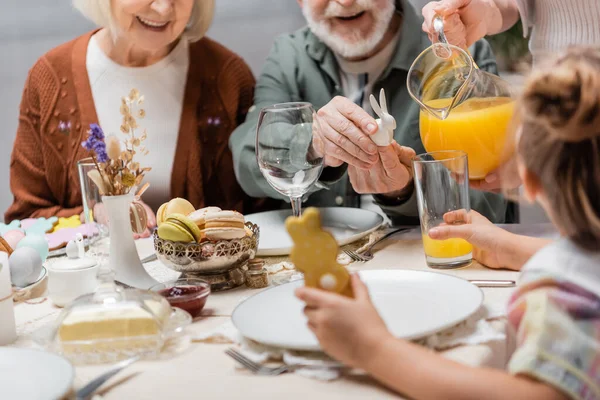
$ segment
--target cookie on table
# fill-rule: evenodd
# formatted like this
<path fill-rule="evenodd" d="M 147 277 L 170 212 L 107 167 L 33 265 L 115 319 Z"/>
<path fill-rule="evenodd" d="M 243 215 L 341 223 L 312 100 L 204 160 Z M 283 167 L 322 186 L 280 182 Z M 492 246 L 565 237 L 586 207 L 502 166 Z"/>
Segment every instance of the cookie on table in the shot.
<path fill-rule="evenodd" d="M 75 228 L 81 225 L 82 225 L 81 219 L 79 215 L 79 214 L 68 217 L 62 217 L 58 218 L 58 220 L 52 231 L 53 232 L 59 231 L 59 230 L 67 228 Z"/>
<path fill-rule="evenodd" d="M 294 243 L 290 255 L 290 259 L 298 270 L 304 273 L 305 286 L 326 290 L 350 297 L 353 297 L 349 273 L 346 268 L 337 262 L 338 244 L 332 235 L 322 229 L 319 211 L 315 208 L 308 208 L 301 217 L 289 217 L 286 221 L 286 227 Z"/>
<path fill-rule="evenodd" d="M 43 217 L 37 218 L 28 218 L 21 221 L 21 228 L 27 235 L 31 234 L 38 235 L 43 235 L 52 232 L 54 228 L 58 222 L 58 217 L 53 216 L 47 219 Z"/>
<path fill-rule="evenodd" d="M 8 224 L 0 223 L 0 235 L 4 235 L 7 232 L 14 230 L 18 230 L 23 231 L 21 228 L 21 221 L 19 220 L 13 220 Z"/>
<path fill-rule="evenodd" d="M 92 237 L 98 233 L 98 229 L 95 224 L 83 224 L 79 226 L 72 228 L 66 228 L 44 235 L 48 243 L 50 251 L 61 249 L 67 245 L 69 241 L 75 239 L 78 233 L 82 234 L 84 238 Z"/>

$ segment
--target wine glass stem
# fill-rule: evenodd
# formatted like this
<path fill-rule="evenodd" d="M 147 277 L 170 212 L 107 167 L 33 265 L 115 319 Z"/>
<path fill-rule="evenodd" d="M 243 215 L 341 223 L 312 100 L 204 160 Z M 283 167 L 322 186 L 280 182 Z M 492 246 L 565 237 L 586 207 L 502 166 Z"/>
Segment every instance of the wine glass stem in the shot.
<path fill-rule="evenodd" d="M 293 214 L 296 217 L 300 217 L 301 215 L 302 198 L 301 196 L 299 197 L 290 197 Z"/>

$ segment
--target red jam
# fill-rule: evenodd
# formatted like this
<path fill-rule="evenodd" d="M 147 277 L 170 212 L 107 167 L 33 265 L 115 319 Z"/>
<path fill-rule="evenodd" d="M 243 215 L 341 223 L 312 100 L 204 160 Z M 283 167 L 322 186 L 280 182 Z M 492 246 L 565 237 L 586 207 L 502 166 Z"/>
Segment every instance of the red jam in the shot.
<path fill-rule="evenodd" d="M 171 306 L 179 308 L 189 312 L 193 318 L 200 316 L 208 298 L 209 290 L 208 288 L 199 286 L 175 286 L 173 287 L 161 290 L 158 293 L 167 299 Z"/>

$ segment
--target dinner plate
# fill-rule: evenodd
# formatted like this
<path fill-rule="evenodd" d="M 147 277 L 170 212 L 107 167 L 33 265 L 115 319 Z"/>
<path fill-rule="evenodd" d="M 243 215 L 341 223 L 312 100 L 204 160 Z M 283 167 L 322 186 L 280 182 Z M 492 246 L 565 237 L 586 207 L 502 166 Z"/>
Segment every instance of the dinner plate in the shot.
<path fill-rule="evenodd" d="M 483 300 L 483 295 L 480 289 L 463 279 L 441 273 L 420 271 L 400 270 L 374 270 L 359 272 L 368 287 L 374 304 L 391 332 L 398 338 L 411 339 L 422 338 L 453 326 L 465 320 L 478 310 Z M 295 350 L 317 351 L 321 348 L 316 338 L 308 328 L 303 311 L 304 304 L 294 296 L 294 290 L 303 284 L 303 279 L 268 289 L 253 296 L 238 305 L 232 315 L 232 322 L 244 337 L 266 345 Z"/>
<path fill-rule="evenodd" d="M 323 227 L 332 233 L 340 246 L 348 244 L 360 239 L 374 231 L 382 225 L 384 221 L 382 216 L 372 211 L 355 208 L 329 207 L 331 208 L 319 208 Z M 285 219 L 293 214 L 291 210 L 276 210 L 261 213 L 246 215 L 246 220 L 258 225 L 260 229 L 260 237 L 257 255 L 262 256 L 289 255 L 293 243 L 285 228 Z"/>
<path fill-rule="evenodd" d="M 71 389 L 74 377 L 74 370 L 72 366 L 66 359 L 51 353 L 37 350 L 18 348 L 0 347 L 0 397 L 4 399 L 35 400 L 51 400 L 63 398 Z"/>

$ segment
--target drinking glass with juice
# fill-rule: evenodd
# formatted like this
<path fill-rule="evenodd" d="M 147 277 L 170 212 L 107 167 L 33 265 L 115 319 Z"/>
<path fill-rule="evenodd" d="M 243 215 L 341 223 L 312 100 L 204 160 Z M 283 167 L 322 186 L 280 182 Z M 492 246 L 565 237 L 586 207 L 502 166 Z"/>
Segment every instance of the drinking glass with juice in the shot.
<path fill-rule="evenodd" d="M 459 151 L 442 151 L 430 153 L 420 154 L 413 159 L 414 179 L 425 255 L 427 263 L 431 268 L 444 269 L 460 268 L 469 265 L 472 260 L 472 245 L 462 239 L 455 238 L 443 240 L 432 239 L 429 235 L 430 229 L 446 223 L 445 216 L 450 212 L 459 211 L 466 216 L 470 209 L 468 175 L 468 159 L 466 153 Z M 461 223 L 454 218 L 453 224 Z M 468 223 L 466 218 L 462 223 Z"/>

